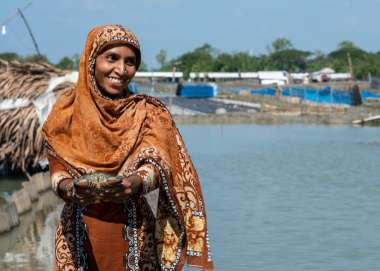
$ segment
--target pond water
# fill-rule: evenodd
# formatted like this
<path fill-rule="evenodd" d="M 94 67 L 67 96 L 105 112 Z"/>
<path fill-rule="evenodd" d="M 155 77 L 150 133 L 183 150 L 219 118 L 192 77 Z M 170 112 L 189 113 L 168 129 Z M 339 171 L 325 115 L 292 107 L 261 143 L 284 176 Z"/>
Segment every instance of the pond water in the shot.
<path fill-rule="evenodd" d="M 380 270 L 380 218 L 379 214 L 380 200 L 380 128 L 357 128 L 345 126 L 287 125 L 188 125 L 179 126 L 201 179 L 208 212 L 211 244 L 217 270 L 246 270 L 293 271 L 298 270 L 333 271 L 342 270 L 347 271 Z M 59 201 L 53 202 L 54 195 L 47 206 L 40 208 L 27 224 L 39 224 L 32 230 L 21 230 L 17 228 L 10 233 L 0 236 L 0 270 L 49 270 L 54 222 L 58 215 Z"/>

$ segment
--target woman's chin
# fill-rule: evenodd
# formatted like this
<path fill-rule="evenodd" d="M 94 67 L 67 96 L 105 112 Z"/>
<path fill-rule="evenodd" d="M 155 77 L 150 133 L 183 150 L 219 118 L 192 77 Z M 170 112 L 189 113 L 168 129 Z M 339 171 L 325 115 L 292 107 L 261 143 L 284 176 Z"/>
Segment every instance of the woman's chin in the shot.
<path fill-rule="evenodd" d="M 107 90 L 103 90 L 102 93 L 104 95 L 111 98 L 116 98 L 120 97 L 124 95 L 124 90 L 122 89 L 105 89 Z"/>

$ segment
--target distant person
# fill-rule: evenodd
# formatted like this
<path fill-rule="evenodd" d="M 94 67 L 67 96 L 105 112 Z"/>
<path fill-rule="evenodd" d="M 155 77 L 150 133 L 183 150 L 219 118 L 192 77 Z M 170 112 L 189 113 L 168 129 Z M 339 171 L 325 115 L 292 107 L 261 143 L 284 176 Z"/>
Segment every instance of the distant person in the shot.
<path fill-rule="evenodd" d="M 352 89 L 352 105 L 354 106 L 358 106 L 362 104 L 362 100 L 359 87 L 358 85 L 354 85 Z"/>
<path fill-rule="evenodd" d="M 106 25 L 94 28 L 89 32 L 81 58 L 78 81 L 74 88 L 63 94 L 56 103 L 43 127 L 43 133 L 49 161 L 53 189 L 65 202 L 59 224 L 56 231 L 55 248 L 55 270 L 181 270 L 185 263 L 212 271 L 213 266 L 208 249 L 207 222 L 204 203 L 198 178 L 182 139 L 166 107 L 158 100 L 150 96 L 132 94 L 127 87 L 141 64 L 141 54 L 138 39 L 129 29 L 119 25 Z M 157 188 L 159 189 L 157 212 L 153 213 L 144 196 Z"/>

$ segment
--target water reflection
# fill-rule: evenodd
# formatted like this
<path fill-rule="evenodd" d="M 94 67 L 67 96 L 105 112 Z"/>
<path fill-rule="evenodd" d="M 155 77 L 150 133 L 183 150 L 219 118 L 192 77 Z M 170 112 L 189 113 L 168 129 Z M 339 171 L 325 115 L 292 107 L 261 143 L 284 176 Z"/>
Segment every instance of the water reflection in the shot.
<path fill-rule="evenodd" d="M 11 192 L 19 189 L 22 188 L 22 182 L 26 180 L 24 176 L 11 176 L 13 177 L 5 176 L 0 176 L 0 197 L 3 193 L 7 194 Z"/>
<path fill-rule="evenodd" d="M 0 270 L 27 270 L 51 270 L 52 266 L 55 226 L 58 220 L 62 203 L 51 190 L 40 195 L 39 200 L 33 204 L 32 210 L 20 217 L 20 225 L 10 232 L 0 235 Z"/>

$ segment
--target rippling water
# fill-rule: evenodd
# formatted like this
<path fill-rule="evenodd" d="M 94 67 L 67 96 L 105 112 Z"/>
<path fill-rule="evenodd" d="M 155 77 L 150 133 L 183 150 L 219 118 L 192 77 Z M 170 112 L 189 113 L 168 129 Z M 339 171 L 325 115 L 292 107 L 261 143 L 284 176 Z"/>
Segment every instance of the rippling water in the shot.
<path fill-rule="evenodd" d="M 180 126 L 180 128 L 201 178 L 208 209 L 211 243 L 217 270 L 247 270 L 288 271 L 301 270 L 330 271 L 340 270 L 349 271 L 380 270 L 380 218 L 379 214 L 380 200 L 380 128 L 357 128 L 342 126 L 314 126 L 294 125 L 272 126 L 244 125 L 227 126 L 209 125 Z M 58 213 L 54 208 L 46 208 L 43 215 L 35 217 L 43 226 L 39 231 L 35 231 L 35 239 L 29 242 L 30 247 L 28 257 L 20 258 L 31 266 L 39 266 L 33 270 L 48 270 L 46 259 L 37 255 L 47 253 L 53 230 L 54 218 Z M 1 235 L 0 256 L 3 260 L 0 269 L 4 266 L 4 259 L 8 259 L 8 267 L 19 251 L 21 241 L 4 243 Z M 19 233 L 13 237 L 19 240 L 25 233 L 15 228 Z"/>

